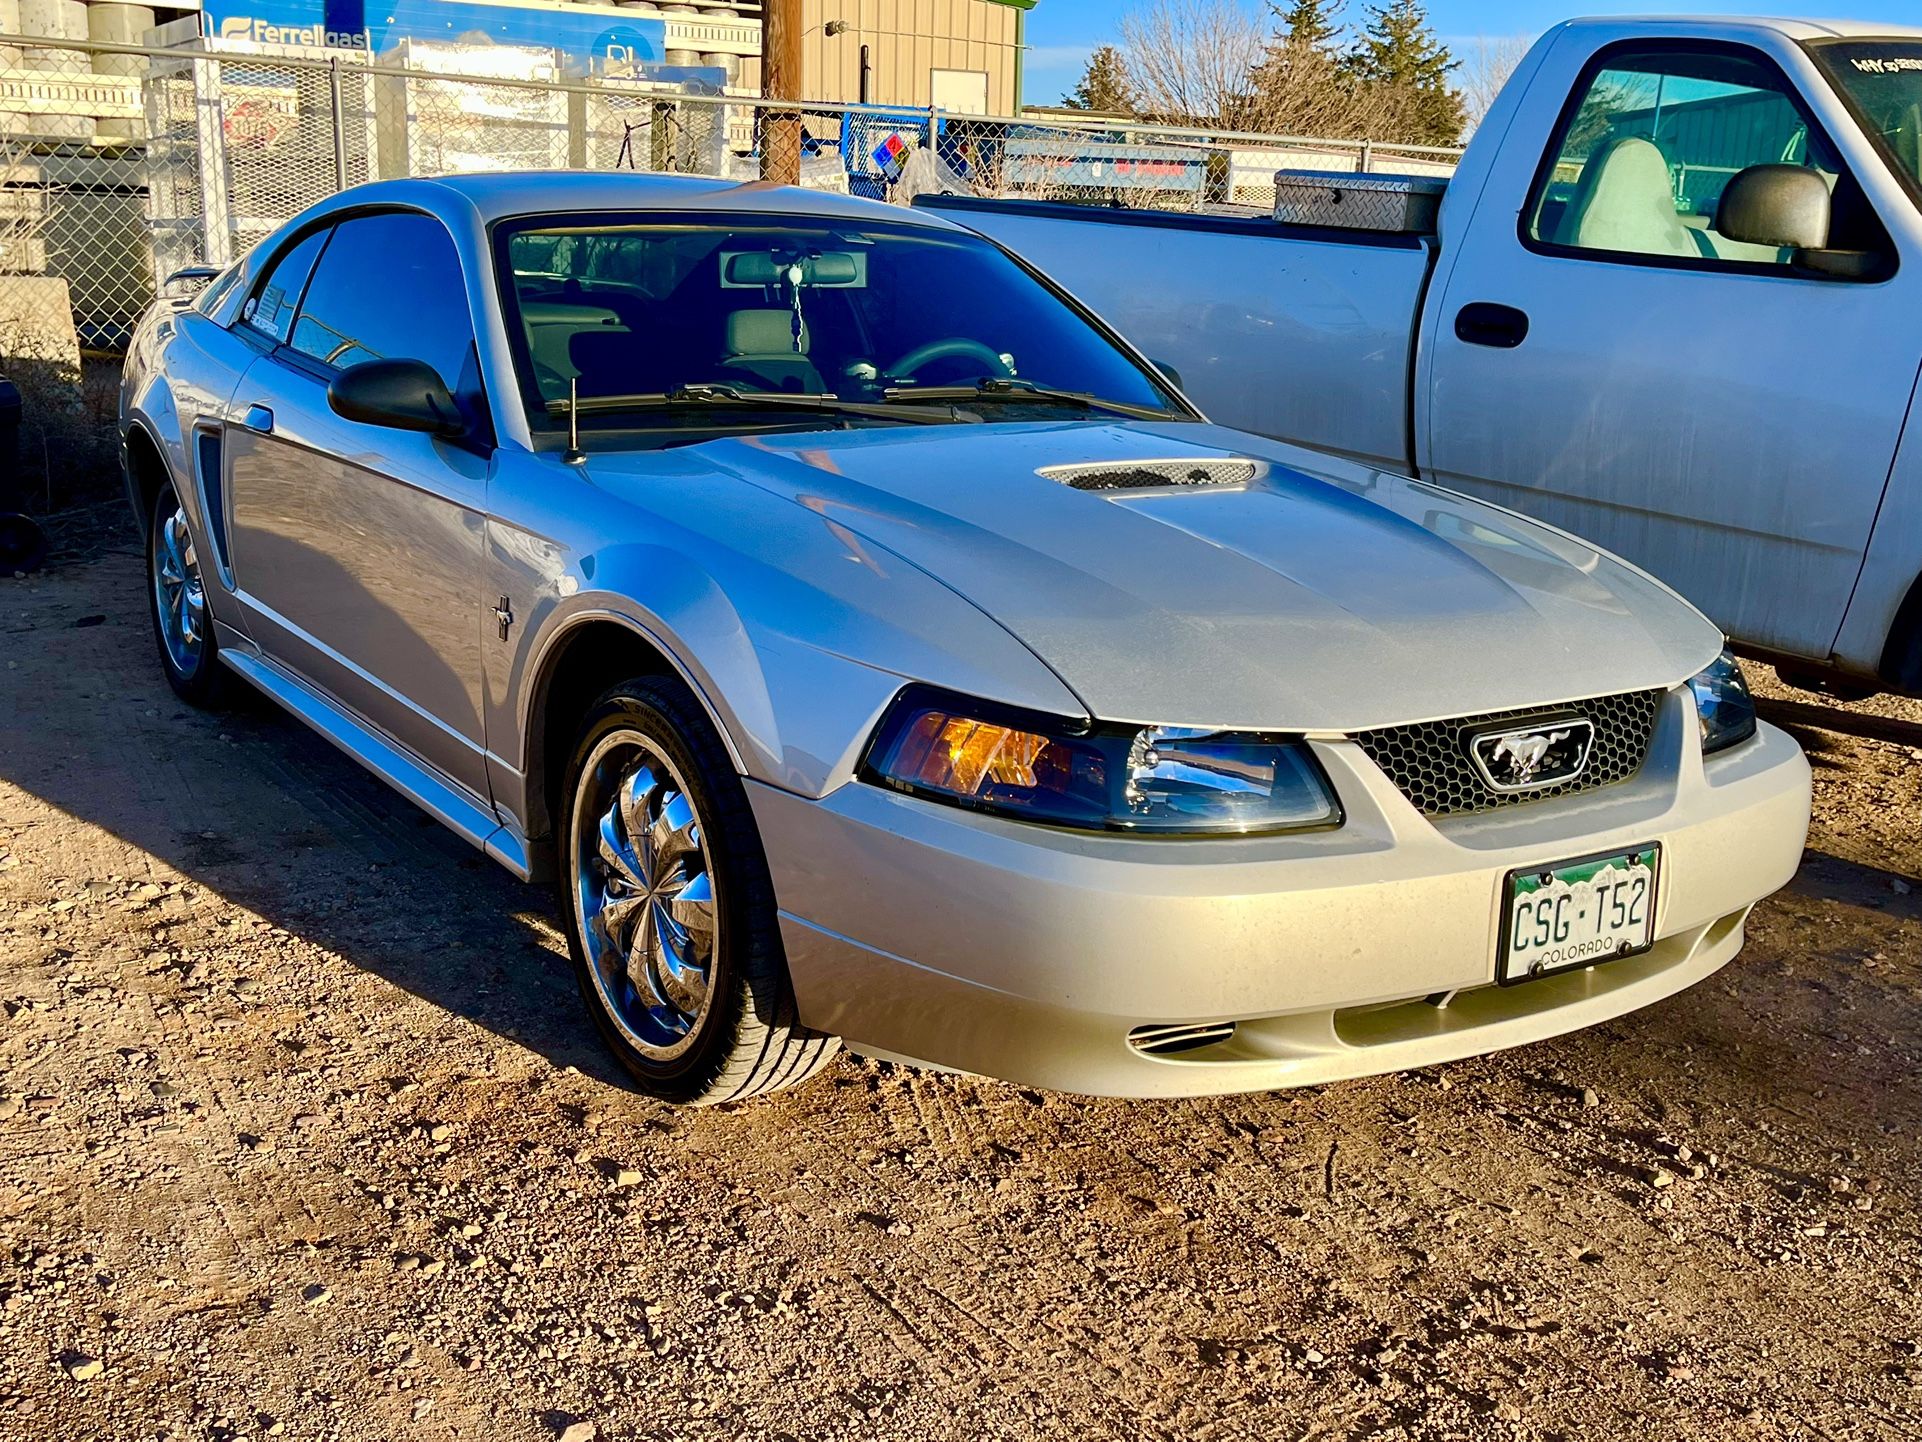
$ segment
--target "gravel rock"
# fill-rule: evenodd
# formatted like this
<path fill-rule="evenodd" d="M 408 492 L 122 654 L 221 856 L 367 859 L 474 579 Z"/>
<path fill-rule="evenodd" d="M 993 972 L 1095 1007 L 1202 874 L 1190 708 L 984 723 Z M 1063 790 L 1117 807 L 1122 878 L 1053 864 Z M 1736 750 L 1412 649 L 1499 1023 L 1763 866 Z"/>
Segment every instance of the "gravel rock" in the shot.
<path fill-rule="evenodd" d="M 62 1365 L 68 1376 L 76 1382 L 86 1382 L 96 1379 L 104 1373 L 105 1365 L 100 1359 L 80 1352 L 68 1352 L 62 1359 Z"/>

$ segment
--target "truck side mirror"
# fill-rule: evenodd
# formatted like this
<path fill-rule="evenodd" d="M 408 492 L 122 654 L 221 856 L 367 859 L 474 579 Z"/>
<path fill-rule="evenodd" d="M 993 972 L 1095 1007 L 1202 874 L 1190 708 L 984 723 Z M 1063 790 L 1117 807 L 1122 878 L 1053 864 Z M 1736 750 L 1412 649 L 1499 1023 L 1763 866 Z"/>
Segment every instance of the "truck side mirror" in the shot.
<path fill-rule="evenodd" d="M 1827 249 L 1829 240 L 1832 202 L 1827 182 L 1812 168 L 1787 164 L 1761 164 L 1743 169 L 1728 182 L 1718 204 L 1715 229 L 1729 240 L 1768 246 L 1788 247 L 1798 251 Z"/>

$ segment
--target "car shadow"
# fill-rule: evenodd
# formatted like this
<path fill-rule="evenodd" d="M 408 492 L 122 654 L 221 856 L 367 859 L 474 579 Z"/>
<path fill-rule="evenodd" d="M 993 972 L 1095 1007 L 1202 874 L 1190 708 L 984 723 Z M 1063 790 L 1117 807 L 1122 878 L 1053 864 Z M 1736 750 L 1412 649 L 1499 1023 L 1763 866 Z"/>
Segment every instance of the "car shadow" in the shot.
<path fill-rule="evenodd" d="M 612 1085 L 628 1086 L 627 1076 L 600 1043 L 578 993 L 552 892 L 519 882 L 295 720 L 237 684 L 238 704 L 220 713 L 197 712 L 176 699 L 161 675 L 145 605 L 141 557 L 117 550 L 95 563 L 9 586 L 9 616 L 0 630 L 0 780 L 133 848 L 118 864 L 124 875 L 139 876 L 145 852 L 189 880 L 271 923 L 499 1036 Z M 29 808 L 16 817 L 0 796 L 0 829 L 12 833 L 15 856 L 30 861 L 44 827 Z M 47 878 L 80 886 L 106 880 L 65 869 Z"/>
<path fill-rule="evenodd" d="M 1757 710 L 1763 718 L 1792 732 L 1801 741 L 1812 730 L 1833 732 L 1913 748 L 1922 748 L 1922 723 L 1816 703 L 1773 698 L 1758 698 Z"/>

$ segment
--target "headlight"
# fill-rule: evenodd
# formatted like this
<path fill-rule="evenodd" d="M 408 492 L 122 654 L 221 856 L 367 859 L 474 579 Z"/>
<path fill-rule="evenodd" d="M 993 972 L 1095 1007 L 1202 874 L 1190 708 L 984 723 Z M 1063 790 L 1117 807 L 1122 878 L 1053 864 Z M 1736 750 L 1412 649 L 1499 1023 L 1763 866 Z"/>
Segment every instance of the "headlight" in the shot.
<path fill-rule="evenodd" d="M 1711 754 L 1739 744 L 1755 734 L 1757 724 L 1754 703 L 1741 668 L 1732 653 L 1726 650 L 1712 665 L 1691 679 L 1689 683 L 1698 713 L 1703 754 Z"/>
<path fill-rule="evenodd" d="M 1242 835 L 1337 826 L 1343 815 L 1320 766 L 1300 741 L 1281 736 L 1181 728 L 1097 727 L 1080 731 L 1069 721 L 913 688 L 898 697 L 879 727 L 863 764 L 864 779 L 931 799 L 1055 826 L 1161 835 Z"/>

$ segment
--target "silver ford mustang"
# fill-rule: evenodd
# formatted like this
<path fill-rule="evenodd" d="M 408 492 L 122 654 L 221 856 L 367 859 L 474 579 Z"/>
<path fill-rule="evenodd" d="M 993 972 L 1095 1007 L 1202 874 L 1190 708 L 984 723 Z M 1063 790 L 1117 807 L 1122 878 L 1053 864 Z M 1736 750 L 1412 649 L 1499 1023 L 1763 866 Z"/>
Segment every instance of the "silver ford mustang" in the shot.
<path fill-rule="evenodd" d="M 1760 723 L 1719 633 L 1659 582 L 1565 534 L 1433 486 L 1209 425 L 1162 372 L 1019 258 L 939 218 L 833 196 L 701 180 L 566 173 L 389 182 L 353 189 L 298 217 L 186 302 L 162 302 L 137 331 L 120 404 L 128 488 L 146 531 L 158 656 L 182 698 L 213 705 L 235 676 L 253 684 L 521 877 L 557 880 L 588 1011 L 644 1090 L 681 1102 L 730 1101 L 804 1080 L 837 1048 L 1084 1092 L 1160 1096 L 1272 1088 L 1417 1066 L 1551 1036 L 1652 1002 L 1709 975 L 1737 953 L 1750 905 L 1793 875 L 1807 830 L 1810 772 L 1792 740 Z"/>

